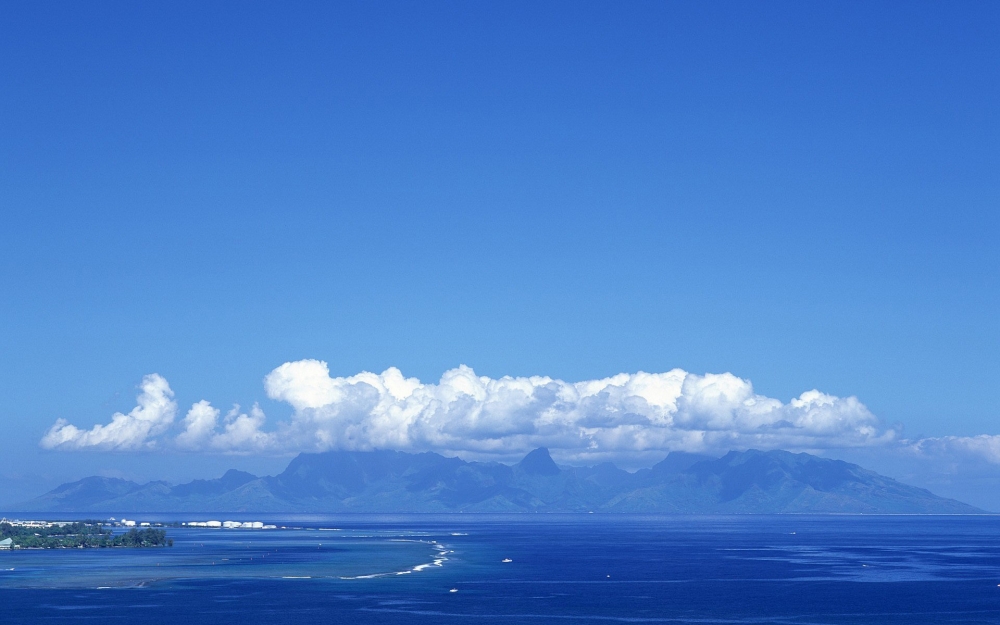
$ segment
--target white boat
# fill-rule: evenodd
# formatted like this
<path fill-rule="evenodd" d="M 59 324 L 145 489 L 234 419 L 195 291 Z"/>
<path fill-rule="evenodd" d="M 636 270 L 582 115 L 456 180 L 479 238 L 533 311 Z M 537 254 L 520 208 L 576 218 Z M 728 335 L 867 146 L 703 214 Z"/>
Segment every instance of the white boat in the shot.
<path fill-rule="evenodd" d="M 504 558 L 502 561 L 502 563 L 510 563 L 513 561 L 509 558 Z"/>

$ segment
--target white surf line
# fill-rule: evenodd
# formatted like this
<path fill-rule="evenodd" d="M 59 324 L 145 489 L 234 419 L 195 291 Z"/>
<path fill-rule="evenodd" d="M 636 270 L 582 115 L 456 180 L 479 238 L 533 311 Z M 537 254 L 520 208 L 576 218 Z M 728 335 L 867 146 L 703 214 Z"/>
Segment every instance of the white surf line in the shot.
<path fill-rule="evenodd" d="M 437 553 L 431 562 L 419 564 L 409 569 L 399 571 L 371 574 L 356 576 L 342 576 L 338 579 L 347 580 L 370 579 L 382 577 L 411 574 L 415 572 L 421 572 L 432 567 L 444 567 L 444 562 L 448 561 L 447 554 L 452 552 L 446 546 L 440 544 L 434 540 L 429 541 L 408 539 L 390 539 L 390 542 L 414 542 L 418 543 L 429 544 Z"/>

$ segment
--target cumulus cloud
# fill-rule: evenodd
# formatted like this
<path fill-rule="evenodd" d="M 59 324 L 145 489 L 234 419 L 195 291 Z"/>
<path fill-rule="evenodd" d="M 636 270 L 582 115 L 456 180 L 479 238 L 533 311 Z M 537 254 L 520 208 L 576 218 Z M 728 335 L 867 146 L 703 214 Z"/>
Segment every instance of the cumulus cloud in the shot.
<path fill-rule="evenodd" d="M 193 405 L 183 420 L 184 431 L 175 438 L 176 444 L 183 449 L 194 451 L 209 450 L 227 452 L 242 452 L 267 451 L 273 447 L 272 440 L 273 435 L 262 430 L 266 417 L 258 405 L 254 404 L 249 413 L 241 413 L 238 405 L 234 406 L 222 420 L 222 430 L 218 429 L 221 411 L 213 407 L 205 399 Z"/>
<path fill-rule="evenodd" d="M 180 447 L 193 450 L 203 448 L 213 436 L 217 427 L 220 410 L 214 407 L 206 400 L 201 400 L 193 405 L 183 420 L 184 430 L 175 440 Z"/>
<path fill-rule="evenodd" d="M 787 402 L 757 394 L 749 381 L 728 373 L 699 375 L 676 369 L 663 373 L 625 373 L 597 380 L 568 382 L 544 376 L 488 378 L 463 365 L 445 372 L 437 383 L 424 383 L 391 367 L 380 374 L 364 372 L 348 377 L 332 377 L 325 361 L 303 360 L 281 364 L 263 379 L 268 398 L 289 404 L 292 415 L 268 428 L 265 414 L 256 404 L 246 413 L 236 406 L 225 415 L 207 401 L 195 402 L 180 424 L 182 431 L 166 443 L 182 450 L 233 453 L 293 453 L 303 451 L 389 449 L 444 452 L 475 458 L 512 458 L 538 446 L 547 446 L 564 461 L 616 460 L 634 464 L 658 460 L 668 451 L 723 451 L 734 448 L 776 448 L 810 450 L 881 445 L 898 439 L 896 430 L 886 427 L 855 397 L 840 398 L 812 389 Z M 127 415 L 115 414 L 110 424 L 83 431 L 61 420 L 44 437 L 41 445 L 51 448 L 139 449 L 148 446 L 172 424 L 176 410 L 168 384 L 158 375 L 146 377 L 138 407 Z"/>
<path fill-rule="evenodd" d="M 166 431 L 173 422 L 177 411 L 177 406 L 173 399 L 174 394 L 166 380 L 157 373 L 143 377 L 136 405 L 128 414 L 115 413 L 108 424 L 99 424 L 88 430 L 80 429 L 60 418 L 40 441 L 41 446 L 48 449 L 80 449 L 91 448 L 109 450 L 134 450 L 156 446 L 155 438 Z"/>

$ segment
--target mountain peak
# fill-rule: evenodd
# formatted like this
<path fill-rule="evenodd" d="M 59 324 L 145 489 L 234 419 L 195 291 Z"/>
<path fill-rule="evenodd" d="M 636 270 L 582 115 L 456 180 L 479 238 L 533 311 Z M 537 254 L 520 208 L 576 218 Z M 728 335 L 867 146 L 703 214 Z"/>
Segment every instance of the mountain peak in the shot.
<path fill-rule="evenodd" d="M 671 451 L 664 460 L 654 465 L 651 469 L 652 474 L 661 475 L 677 474 L 687 470 L 699 462 L 715 460 L 715 456 L 678 451 Z"/>
<path fill-rule="evenodd" d="M 234 469 L 229 469 L 218 481 L 230 488 L 236 488 L 248 482 L 258 479 L 258 476 L 247 472 Z"/>
<path fill-rule="evenodd" d="M 547 448 L 542 447 L 529 452 L 516 466 L 526 473 L 532 475 L 555 475 L 560 473 L 560 469 L 552 459 Z"/>

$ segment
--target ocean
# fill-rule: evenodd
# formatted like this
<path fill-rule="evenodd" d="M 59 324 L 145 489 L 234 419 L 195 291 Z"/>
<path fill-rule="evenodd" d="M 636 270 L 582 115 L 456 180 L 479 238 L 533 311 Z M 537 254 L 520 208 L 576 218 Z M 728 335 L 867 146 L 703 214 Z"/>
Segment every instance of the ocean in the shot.
<path fill-rule="evenodd" d="M 1000 623 L 1000 516 L 688 516 L 535 514 L 505 515 L 247 515 L 235 520 L 272 522 L 288 530 L 169 528 L 173 548 L 33 551 L 0 551 L 0 620 L 1 624 L 70 623 L 212 624 L 395 623 L 592 623 L 961 624 Z M 207 515 L 142 515 L 140 520 L 208 520 Z"/>

